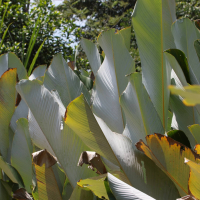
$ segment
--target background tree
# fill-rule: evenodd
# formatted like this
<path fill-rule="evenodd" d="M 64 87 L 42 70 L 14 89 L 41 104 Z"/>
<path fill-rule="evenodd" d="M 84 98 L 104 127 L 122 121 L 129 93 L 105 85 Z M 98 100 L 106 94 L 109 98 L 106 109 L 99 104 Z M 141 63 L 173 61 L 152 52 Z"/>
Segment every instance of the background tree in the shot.
<path fill-rule="evenodd" d="M 67 18 L 71 18 L 79 25 L 78 34 L 76 36 L 79 40 L 83 37 L 92 40 L 94 43 L 96 38 L 102 30 L 106 30 L 110 28 L 114 28 L 119 30 L 132 25 L 131 22 L 131 15 L 135 6 L 136 0 L 99 0 L 95 1 L 89 0 L 66 0 L 56 8 L 63 13 L 63 17 Z M 176 0 L 176 8 L 177 18 L 187 17 L 193 20 L 200 18 L 200 14 L 199 10 L 200 8 L 200 4 L 199 0 Z M 134 33 L 134 30 L 132 30 L 131 44 L 130 53 L 135 60 L 136 64 L 136 69 L 140 71 L 140 59 L 137 45 Z M 78 67 L 83 67 L 90 68 L 84 53 L 80 48 L 79 54 L 80 54 L 78 61 Z"/>
<path fill-rule="evenodd" d="M 38 49 L 46 37 L 46 40 L 41 50 L 38 58 L 35 65 L 36 66 L 43 64 L 50 64 L 53 55 L 61 51 L 65 59 L 71 60 L 71 56 L 73 53 L 73 48 L 70 46 L 73 41 L 74 40 L 70 39 L 72 34 L 76 31 L 76 26 L 72 20 L 63 18 L 61 13 L 54 8 L 56 7 L 52 4 L 52 0 L 48 0 L 42 1 L 37 2 L 37 6 L 30 3 L 30 0 L 17 0 L 13 0 L 9 4 L 8 10 L 4 20 L 4 31 L 8 25 L 12 23 L 9 28 L 9 33 L 7 34 L 2 47 L 0 50 L 0 54 L 8 52 L 14 52 L 23 62 L 26 55 L 30 40 L 34 29 L 37 24 L 36 32 L 38 32 L 32 52 L 30 56 L 28 67 L 33 59 Z M 1 6 L 0 9 L 0 20 L 4 12 L 5 6 Z M 56 31 L 60 31 L 59 32 L 58 36 L 55 35 Z M 36 23 L 39 17 L 39 23 Z M 3 29 L 0 34 L 3 35 Z"/>

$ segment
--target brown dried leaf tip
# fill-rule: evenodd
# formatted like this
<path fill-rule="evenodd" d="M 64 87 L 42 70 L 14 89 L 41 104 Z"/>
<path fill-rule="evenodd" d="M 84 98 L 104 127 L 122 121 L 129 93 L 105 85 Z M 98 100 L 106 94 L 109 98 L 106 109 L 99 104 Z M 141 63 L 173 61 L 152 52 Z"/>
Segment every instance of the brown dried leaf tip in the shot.
<path fill-rule="evenodd" d="M 87 167 L 93 170 L 94 171 L 95 169 L 94 168 L 98 169 L 97 170 L 96 174 L 103 174 L 107 173 L 107 171 L 101 159 L 100 155 L 95 152 L 89 151 L 85 151 L 81 153 L 78 163 L 78 166 L 83 166 L 81 165 L 86 164 L 90 165 Z"/>
<path fill-rule="evenodd" d="M 34 164 L 41 166 L 44 164 L 45 164 L 45 167 L 48 168 L 54 165 L 54 163 L 55 165 L 57 161 L 56 157 L 55 157 L 49 153 L 46 149 L 32 153 L 33 160 Z"/>
<path fill-rule="evenodd" d="M 30 196 L 24 188 L 21 188 L 17 190 L 13 193 L 13 198 L 20 200 L 32 200 L 31 196 Z"/>

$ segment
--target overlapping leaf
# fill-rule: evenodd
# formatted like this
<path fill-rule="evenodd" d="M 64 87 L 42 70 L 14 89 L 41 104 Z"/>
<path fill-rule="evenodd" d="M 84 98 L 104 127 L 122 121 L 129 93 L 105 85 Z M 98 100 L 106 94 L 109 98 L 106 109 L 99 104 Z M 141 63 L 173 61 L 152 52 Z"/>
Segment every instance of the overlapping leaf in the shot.
<path fill-rule="evenodd" d="M 171 69 L 167 62 L 166 64 L 166 59 L 163 53 L 165 49 L 166 50 L 170 48 L 175 48 L 173 37 L 171 31 L 171 27 L 172 23 L 176 20 L 175 11 L 175 0 L 141 0 L 137 2 L 133 14 L 132 20 L 134 29 L 136 36 L 137 42 L 139 49 L 140 57 L 142 66 L 143 82 L 152 101 L 160 117 L 163 124 L 164 129 L 166 129 L 167 125 L 168 106 L 169 100 L 169 92 L 167 87 L 170 83 L 170 77 Z"/>
<path fill-rule="evenodd" d="M 98 42 L 104 51 L 105 55 L 105 58 L 95 77 L 95 83 L 93 89 L 93 110 L 94 114 L 103 119 L 104 119 L 109 128 L 113 131 L 120 133 L 122 133 L 124 128 L 124 121 L 122 112 L 121 107 L 119 103 L 119 98 L 122 93 L 128 84 L 128 79 L 124 76 L 130 73 L 135 71 L 134 65 L 134 61 L 130 55 L 127 49 L 123 37 L 119 32 L 115 34 L 115 30 L 111 28 L 111 30 L 101 33 L 98 38 Z"/>
<path fill-rule="evenodd" d="M 67 125 L 62 123 L 62 118 L 64 117 L 65 111 L 64 107 L 54 92 L 50 93 L 42 84 L 39 80 L 28 81 L 22 80 L 16 87 L 22 98 L 28 106 L 38 125 L 36 126 L 41 129 L 40 131 L 42 136 L 38 135 L 36 142 L 40 140 L 42 137 L 46 139 L 46 143 L 41 145 L 41 147 L 46 148 L 45 144 L 48 143 L 52 150 L 54 154 L 57 158 L 68 178 L 73 187 L 75 187 L 77 181 L 83 178 L 94 176 L 97 174 L 91 170 L 85 170 L 88 168 L 85 166 L 77 168 L 77 164 L 80 154 L 84 151 L 90 150 L 80 139 Z"/>
<path fill-rule="evenodd" d="M 147 145 L 142 141 L 141 141 L 136 144 L 136 147 L 156 163 L 157 166 L 165 172 L 174 183 L 179 191 L 180 195 L 184 196 L 189 194 L 188 186 L 189 172 L 190 171 L 188 166 L 184 164 L 184 158 L 186 157 L 191 160 L 195 162 L 199 159 L 200 159 L 199 155 L 194 152 L 189 148 L 177 142 L 169 137 L 164 136 L 159 134 L 154 134 L 156 135 L 150 135 L 146 137 Z"/>
<path fill-rule="evenodd" d="M 158 168 L 155 169 L 156 165 L 150 160 L 144 158 L 146 157 L 139 152 L 134 150 L 131 140 L 122 134 L 118 134 L 111 131 L 105 123 L 104 121 L 97 117 L 94 117 L 89 107 L 84 99 L 83 95 L 82 95 L 76 99 L 68 106 L 67 111 L 66 123 L 68 124 L 71 129 L 75 131 L 86 145 L 91 148 L 91 149 L 120 167 L 123 171 L 132 185 L 136 188 L 156 198 L 161 199 L 166 199 L 175 198 L 179 197 L 179 196 L 175 187 L 168 177 Z M 166 192 L 166 184 L 171 188 L 171 192 Z M 145 171 L 147 166 L 149 166 L 149 170 L 147 170 L 147 175 Z M 159 186 L 159 190 L 157 190 L 155 185 Z"/>
<path fill-rule="evenodd" d="M 66 108 L 68 104 L 82 93 L 83 93 L 89 104 L 90 100 L 90 95 L 88 91 L 84 85 L 73 71 L 67 64 L 63 57 L 62 58 L 62 54 L 59 54 L 55 55 L 51 64 L 45 74 L 44 83 L 44 85 L 49 91 L 53 90 L 57 90 L 62 101 Z"/>

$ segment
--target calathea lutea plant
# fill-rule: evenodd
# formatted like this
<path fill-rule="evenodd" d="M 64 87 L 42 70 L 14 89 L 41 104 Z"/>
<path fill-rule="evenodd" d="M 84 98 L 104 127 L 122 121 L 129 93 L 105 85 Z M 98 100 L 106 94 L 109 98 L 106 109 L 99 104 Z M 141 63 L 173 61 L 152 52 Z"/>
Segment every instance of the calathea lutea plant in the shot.
<path fill-rule="evenodd" d="M 199 42 L 200 34 L 194 23 L 187 19 L 176 20 L 175 11 L 175 1 L 167 0 L 139 0 L 134 9 L 132 19 L 140 54 L 142 66 L 142 73 L 136 72 L 134 62 L 129 53 L 131 27 L 120 31 L 111 30 L 101 33 L 97 39 L 97 43 L 104 51 L 104 59 L 102 63 L 97 45 L 83 38 L 81 44 L 88 57 L 95 78 L 93 87 L 90 91 L 68 65 L 59 53 L 55 56 L 47 70 L 45 66 L 40 66 L 33 71 L 32 75 L 28 77 L 26 71 L 18 58 L 11 53 L 0 56 L 0 67 L 1 73 L 0 86 L 0 115 L 1 119 L 0 132 L 0 169 L 0 199 L 24 198 L 29 199 L 68 199 L 72 200 L 85 199 L 138 199 L 145 200 L 150 199 L 165 200 L 182 198 L 183 199 L 200 199 L 200 191 L 198 184 L 200 180 L 199 169 L 199 125 L 199 101 L 198 86 L 189 86 L 199 84 Z M 181 95 L 174 97 L 173 92 Z M 187 107 L 184 103 L 191 106 Z"/>

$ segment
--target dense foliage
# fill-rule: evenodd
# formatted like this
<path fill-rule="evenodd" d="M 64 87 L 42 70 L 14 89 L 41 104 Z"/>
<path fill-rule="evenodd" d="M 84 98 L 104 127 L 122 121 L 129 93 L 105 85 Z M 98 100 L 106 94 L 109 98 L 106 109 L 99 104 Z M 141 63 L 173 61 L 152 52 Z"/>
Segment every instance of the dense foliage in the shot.
<path fill-rule="evenodd" d="M 76 27 L 74 23 L 69 19 L 63 19 L 62 14 L 56 10 L 54 5 L 52 4 L 52 0 L 41 1 L 36 4 L 31 4 L 29 0 L 28 2 L 22 0 L 20 1 L 16 1 L 8 2 L 9 6 L 7 12 L 5 16 L 3 30 L 1 30 L 0 37 L 3 35 L 4 31 L 10 23 L 9 31 L 4 40 L 4 43 L 0 51 L 0 53 L 13 52 L 24 62 L 27 51 L 32 34 L 37 21 L 39 17 L 39 21 L 36 28 L 37 37 L 31 54 L 29 62 L 29 66 L 33 59 L 38 49 L 46 37 L 46 40 L 41 50 L 38 58 L 35 65 L 36 66 L 43 64 L 50 64 L 53 56 L 54 55 L 59 52 L 62 52 L 64 58 L 70 60 L 73 53 L 72 47 L 70 46 L 72 42 L 71 35 Z M 6 0 L 0 9 L 1 17 L 2 19 L 5 8 Z M 60 30 L 58 36 L 56 36 L 56 31 Z"/>

